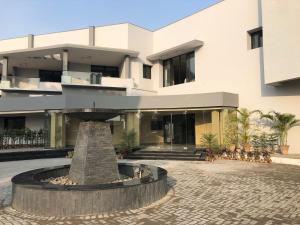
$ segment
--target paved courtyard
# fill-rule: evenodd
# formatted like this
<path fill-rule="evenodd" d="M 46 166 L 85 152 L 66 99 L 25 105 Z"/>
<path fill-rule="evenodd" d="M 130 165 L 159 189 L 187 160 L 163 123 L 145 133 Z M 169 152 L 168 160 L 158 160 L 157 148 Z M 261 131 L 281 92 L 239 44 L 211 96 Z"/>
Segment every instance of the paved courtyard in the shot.
<path fill-rule="evenodd" d="M 33 216 L 18 212 L 9 207 L 11 188 L 9 180 L 11 176 L 25 170 L 48 166 L 65 164 L 70 162 L 66 159 L 46 159 L 44 160 L 36 160 L 0 163 L 0 203 L 2 207 L 0 211 L 0 224 L 113 224 L 128 224 L 132 225 L 153 224 L 231 224 L 244 225 L 264 224 L 268 225 L 275 224 L 300 224 L 300 167 L 276 164 L 255 164 L 233 161 L 218 161 L 213 163 L 201 162 L 155 161 L 138 161 L 143 163 L 154 164 L 166 168 L 169 173 L 169 179 L 170 191 L 164 199 L 150 206 L 136 210 L 115 213 L 110 215 L 95 215 L 70 218 L 49 218 Z"/>

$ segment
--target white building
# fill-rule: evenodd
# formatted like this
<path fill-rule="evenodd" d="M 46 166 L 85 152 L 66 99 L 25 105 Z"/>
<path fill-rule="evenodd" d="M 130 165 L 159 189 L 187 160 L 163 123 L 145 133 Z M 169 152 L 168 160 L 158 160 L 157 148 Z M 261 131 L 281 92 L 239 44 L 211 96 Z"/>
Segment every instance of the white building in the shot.
<path fill-rule="evenodd" d="M 0 41 L 0 54 L 2 71 L 1 88 L 2 94 L 0 105 L 2 129 L 23 128 L 39 129 L 49 126 L 52 147 L 63 147 L 67 145 L 73 145 L 79 120 L 88 119 L 112 120 L 114 140 L 117 144 L 122 129 L 135 129 L 138 134 L 137 141 L 141 145 L 170 143 L 190 146 L 199 145 L 201 133 L 210 132 L 217 134 L 221 143 L 224 117 L 228 109 L 243 107 L 262 110 L 266 112 L 272 110 L 294 114 L 300 119 L 300 31 L 299 27 L 300 15 L 300 2 L 296 0 L 224 0 L 212 6 L 157 30 L 152 31 L 127 23 L 39 35 L 33 35 Z M 299 126 L 289 132 L 290 153 L 300 153 Z"/>

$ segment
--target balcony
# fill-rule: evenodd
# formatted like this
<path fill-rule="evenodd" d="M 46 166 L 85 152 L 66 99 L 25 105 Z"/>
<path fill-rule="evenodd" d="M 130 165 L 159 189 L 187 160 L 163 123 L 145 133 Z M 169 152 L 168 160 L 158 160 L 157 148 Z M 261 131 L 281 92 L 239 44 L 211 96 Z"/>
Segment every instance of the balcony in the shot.
<path fill-rule="evenodd" d="M 103 77 L 101 73 L 89 72 L 68 71 L 64 71 L 63 75 L 62 76 L 62 85 L 83 86 L 103 87 L 110 88 L 123 88 L 130 89 L 134 87 L 134 84 L 133 79 L 129 78 Z"/>

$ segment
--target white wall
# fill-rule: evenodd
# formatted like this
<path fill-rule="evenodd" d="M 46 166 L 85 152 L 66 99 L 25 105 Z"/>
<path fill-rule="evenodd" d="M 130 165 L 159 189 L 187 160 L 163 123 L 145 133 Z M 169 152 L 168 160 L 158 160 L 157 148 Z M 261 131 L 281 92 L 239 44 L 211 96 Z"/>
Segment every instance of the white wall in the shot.
<path fill-rule="evenodd" d="M 143 76 L 143 64 L 152 65 L 152 63 L 146 59 L 147 56 L 152 54 L 153 50 L 153 32 L 144 29 L 131 24 L 128 24 L 129 40 L 128 45 L 129 49 L 134 50 L 139 52 L 139 54 L 138 58 L 132 59 L 131 60 L 131 76 L 134 80 L 134 81 L 137 85 L 138 88 L 145 90 L 153 90 L 153 85 L 154 87 L 153 81 L 154 79 L 144 79 Z"/>
<path fill-rule="evenodd" d="M 89 41 L 89 30 L 87 29 L 82 29 L 80 30 L 76 30 L 64 32 L 53 33 L 42 35 L 36 35 L 34 38 L 34 47 L 42 47 L 54 45 L 63 44 L 73 44 L 84 45 L 88 45 Z"/>
<path fill-rule="evenodd" d="M 28 46 L 28 38 L 26 37 L 22 37 L 18 38 L 4 40 L 0 40 L 0 52 L 5 51 L 10 51 L 22 49 L 26 49 Z"/>
<path fill-rule="evenodd" d="M 162 95 L 200 93 L 222 91 L 230 92 L 239 94 L 240 107 L 246 107 L 252 109 L 260 109 L 266 112 L 270 110 L 296 114 L 300 119 L 300 83 L 289 84 L 276 87 L 265 85 L 263 66 L 261 66 L 263 58 L 263 49 L 248 50 L 247 41 L 248 36 L 247 31 L 261 26 L 259 1 L 249 0 L 226 0 L 222 2 L 178 22 L 154 32 L 154 53 L 161 51 L 191 40 L 196 39 L 204 41 L 204 46 L 195 52 L 196 73 L 196 81 L 192 83 L 183 84 L 170 87 L 158 88 L 158 94 Z M 291 130 L 289 138 L 290 148 L 291 153 L 300 153 L 300 144 L 299 140 L 300 128 L 298 127 Z"/>
<path fill-rule="evenodd" d="M 100 47 L 119 48 L 123 49 L 127 49 L 128 47 L 128 24 L 124 23 L 126 24 L 120 24 L 108 26 L 96 27 L 95 30 L 95 46 Z"/>
<path fill-rule="evenodd" d="M 299 27 L 300 15 L 300 4 L 299 0 L 263 0 L 262 2 L 264 37 L 264 52 L 266 83 L 271 83 L 300 78 L 300 31 Z"/>

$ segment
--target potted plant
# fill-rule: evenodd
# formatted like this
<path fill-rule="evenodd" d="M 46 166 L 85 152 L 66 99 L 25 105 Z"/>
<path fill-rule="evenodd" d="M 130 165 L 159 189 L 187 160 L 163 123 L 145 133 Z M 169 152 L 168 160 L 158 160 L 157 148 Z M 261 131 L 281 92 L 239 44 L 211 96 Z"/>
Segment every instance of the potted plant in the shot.
<path fill-rule="evenodd" d="M 237 120 L 238 124 L 238 134 L 240 143 L 243 148 L 244 151 L 249 152 L 251 148 L 251 143 L 250 145 L 251 137 L 251 116 L 256 113 L 259 112 L 258 110 L 250 111 L 249 110 L 245 108 L 240 108 L 242 109 L 237 110 L 238 114 Z"/>
<path fill-rule="evenodd" d="M 279 147 L 281 151 L 282 154 L 287 155 L 289 150 L 289 145 L 287 144 L 288 132 L 290 129 L 296 126 L 300 126 L 300 120 L 296 119 L 295 115 L 286 113 L 281 113 L 273 111 L 265 115 L 264 113 L 261 118 L 265 118 L 271 121 L 271 127 L 277 134 L 279 138 Z"/>
<path fill-rule="evenodd" d="M 133 129 L 128 131 L 127 131 L 122 134 L 122 140 L 120 146 L 120 154 L 122 154 L 122 156 L 129 154 L 135 146 L 136 134 L 136 133 Z"/>
<path fill-rule="evenodd" d="M 201 138 L 201 145 L 206 148 L 206 160 L 211 162 L 215 160 L 214 150 L 216 150 L 218 145 L 218 141 L 216 135 L 211 133 L 204 133 Z"/>

